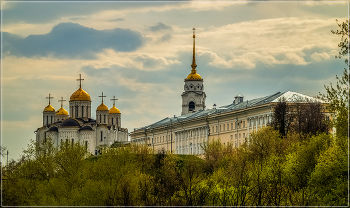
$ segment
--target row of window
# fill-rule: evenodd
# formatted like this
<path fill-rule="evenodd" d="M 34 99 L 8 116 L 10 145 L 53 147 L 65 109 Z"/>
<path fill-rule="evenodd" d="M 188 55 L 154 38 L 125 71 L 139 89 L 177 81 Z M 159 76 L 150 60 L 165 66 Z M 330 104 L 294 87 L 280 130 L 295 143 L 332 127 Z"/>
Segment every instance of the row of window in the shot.
<path fill-rule="evenodd" d="M 225 124 L 219 125 L 219 132 L 233 130 L 233 129 L 244 128 L 246 127 L 245 122 L 246 121 L 241 121 L 243 122 L 237 122 L 231 123 L 231 129 L 229 129 L 229 124 Z M 214 127 L 213 125 L 211 129 L 210 129 L 212 133 L 215 132 L 218 132 L 218 126 L 215 126 L 215 131 L 214 131 Z M 234 124 L 236 125 L 233 125 Z"/>
<path fill-rule="evenodd" d="M 243 139 L 244 137 L 245 139 L 246 135 L 244 132 L 243 134 L 239 133 L 240 134 L 235 134 L 235 138 L 237 141 L 238 137 L 240 140 L 241 136 L 242 135 L 243 135 Z M 231 135 L 231 140 L 233 140 L 233 135 Z"/>
<path fill-rule="evenodd" d="M 87 108 L 83 108 L 86 106 L 82 106 L 81 107 L 81 117 L 88 117 L 89 111 L 89 106 L 87 106 L 85 107 Z M 73 115 L 75 114 L 75 117 L 78 118 L 79 116 L 78 117 L 79 106 L 75 106 L 75 110 L 72 106 L 71 110 L 73 111 L 74 109 L 74 114 L 73 113 L 72 111 L 71 114 L 72 115 Z M 85 114 L 83 113 L 86 112 Z"/>

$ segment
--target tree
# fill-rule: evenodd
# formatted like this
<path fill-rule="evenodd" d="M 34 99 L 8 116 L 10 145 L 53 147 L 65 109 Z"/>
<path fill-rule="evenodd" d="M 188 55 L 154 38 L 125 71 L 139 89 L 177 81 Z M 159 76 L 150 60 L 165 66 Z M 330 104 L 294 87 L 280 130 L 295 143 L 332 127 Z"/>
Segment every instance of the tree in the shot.
<path fill-rule="evenodd" d="M 333 125 L 336 129 L 336 134 L 338 138 L 348 138 L 349 121 L 348 123 L 349 93 L 348 89 L 349 85 L 348 65 L 348 61 L 346 58 L 345 62 L 347 66 L 344 70 L 342 77 L 336 76 L 337 81 L 335 86 L 333 87 L 332 82 L 328 87 L 325 84 L 326 94 L 319 93 L 319 97 L 329 103 L 329 109 L 333 114 L 334 118 L 333 121 Z M 349 23 L 347 19 L 345 22 L 339 24 L 336 19 L 339 29 L 335 31 L 334 30 L 330 31 L 334 34 L 341 36 L 341 40 L 338 46 L 340 49 L 339 55 L 335 58 L 341 58 L 347 55 L 349 51 L 349 32 L 348 27 L 349 29 Z"/>
<path fill-rule="evenodd" d="M 279 132 L 282 137 L 286 136 L 287 132 L 288 132 L 289 126 L 291 119 L 289 112 L 290 112 L 290 108 L 286 101 L 283 99 L 281 99 L 275 106 L 273 111 L 273 115 L 272 124 L 271 124 L 274 128 L 274 129 L 279 131 Z"/>
<path fill-rule="evenodd" d="M 278 130 L 281 136 L 284 137 L 288 134 L 289 131 L 293 131 L 297 133 L 301 133 L 315 135 L 322 132 L 329 133 L 329 128 L 326 119 L 324 107 L 320 102 L 316 102 L 308 100 L 302 99 L 297 100 L 291 103 L 287 103 L 285 100 L 281 99 L 275 106 L 273 112 L 273 117 L 271 125 L 273 126 L 275 130 Z"/>

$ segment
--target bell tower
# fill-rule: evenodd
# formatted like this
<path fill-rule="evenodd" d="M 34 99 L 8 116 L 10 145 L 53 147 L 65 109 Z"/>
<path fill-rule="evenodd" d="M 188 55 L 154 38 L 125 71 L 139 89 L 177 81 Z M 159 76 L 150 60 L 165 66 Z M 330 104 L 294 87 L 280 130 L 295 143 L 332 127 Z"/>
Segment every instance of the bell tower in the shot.
<path fill-rule="evenodd" d="M 181 115 L 184 115 L 190 113 L 196 112 L 200 110 L 204 110 L 206 106 L 205 105 L 206 93 L 205 95 L 204 89 L 203 80 L 199 74 L 197 73 L 196 68 L 197 67 L 195 57 L 195 28 L 193 28 L 193 54 L 191 68 L 192 68 L 191 72 L 184 81 L 185 82 L 184 89 L 185 90 L 182 94 L 182 111 Z"/>

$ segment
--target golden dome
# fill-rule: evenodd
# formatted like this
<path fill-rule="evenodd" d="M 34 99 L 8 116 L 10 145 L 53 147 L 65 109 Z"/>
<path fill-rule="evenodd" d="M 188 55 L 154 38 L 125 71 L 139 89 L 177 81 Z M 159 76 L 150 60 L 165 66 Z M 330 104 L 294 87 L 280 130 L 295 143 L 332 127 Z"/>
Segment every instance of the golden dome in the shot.
<path fill-rule="evenodd" d="M 80 87 L 80 88 L 71 95 L 70 100 L 71 101 L 91 101 L 90 95 Z"/>
<path fill-rule="evenodd" d="M 109 112 L 110 114 L 121 113 L 119 109 L 114 106 L 109 110 Z"/>
<path fill-rule="evenodd" d="M 56 115 L 68 115 L 68 113 L 62 106 L 56 113 Z"/>
<path fill-rule="evenodd" d="M 196 73 L 191 73 L 187 76 L 187 80 L 201 80 L 202 79 L 200 75 L 195 72 Z"/>
<path fill-rule="evenodd" d="M 99 111 L 103 111 L 107 110 L 108 112 L 108 108 L 105 104 L 101 103 L 102 104 L 98 106 L 97 109 Z"/>
<path fill-rule="evenodd" d="M 55 110 L 50 104 L 44 108 L 44 112 L 56 111 Z"/>

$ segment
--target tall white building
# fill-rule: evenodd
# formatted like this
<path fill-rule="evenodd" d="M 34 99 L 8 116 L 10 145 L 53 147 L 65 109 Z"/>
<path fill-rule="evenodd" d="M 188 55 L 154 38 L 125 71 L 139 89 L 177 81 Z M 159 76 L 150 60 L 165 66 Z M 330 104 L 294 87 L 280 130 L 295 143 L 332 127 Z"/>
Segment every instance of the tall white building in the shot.
<path fill-rule="evenodd" d="M 96 120 L 91 118 L 91 99 L 89 94 L 81 88 L 81 76 L 78 80 L 80 81 L 79 89 L 74 92 L 70 97 L 69 106 L 69 114 L 63 107 L 63 98 L 58 102 L 61 102 L 61 107 L 57 112 L 51 104 L 51 99 L 53 98 L 49 93 L 49 104 L 43 109 L 43 125 L 35 131 L 36 135 L 36 142 L 41 143 L 46 139 L 50 138 L 56 147 L 58 147 L 62 141 L 78 142 L 85 146 L 88 151 L 92 154 L 98 154 L 99 150 L 103 147 L 109 146 L 115 142 L 128 142 L 128 128 L 121 128 L 121 113 L 119 109 L 115 107 L 115 97 L 112 98 L 113 106 L 109 109 L 103 102 L 104 95 L 98 97 L 102 97 L 102 103 L 96 108 Z"/>
<path fill-rule="evenodd" d="M 186 114 L 195 112 L 200 110 L 204 110 L 206 106 L 205 105 L 206 93 L 205 95 L 204 89 L 203 80 L 196 70 L 197 64 L 196 66 L 195 51 L 195 29 L 193 29 L 193 49 L 192 66 L 191 64 L 192 69 L 191 72 L 184 81 L 185 83 L 184 88 L 185 92 L 182 93 L 182 111 L 181 115 L 185 115 Z"/>

